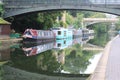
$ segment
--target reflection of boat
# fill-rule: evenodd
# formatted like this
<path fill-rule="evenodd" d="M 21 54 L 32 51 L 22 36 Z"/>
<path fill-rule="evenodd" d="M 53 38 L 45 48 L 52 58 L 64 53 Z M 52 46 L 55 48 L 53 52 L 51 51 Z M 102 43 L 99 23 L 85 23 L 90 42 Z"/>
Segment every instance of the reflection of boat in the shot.
<path fill-rule="evenodd" d="M 60 39 L 62 40 L 56 40 L 54 47 L 54 49 L 63 49 L 67 47 L 67 42 L 66 41 L 68 40 L 64 39 Z"/>
<path fill-rule="evenodd" d="M 28 47 L 24 47 L 22 48 L 26 55 L 29 56 L 35 55 L 48 50 L 52 49 L 54 45 L 54 42 L 49 43 L 43 44 L 37 46 L 26 48 Z"/>
<path fill-rule="evenodd" d="M 73 39 L 73 45 L 76 44 L 81 44 L 82 42 L 82 37 L 78 38 Z"/>
<path fill-rule="evenodd" d="M 54 47 L 54 49 L 61 49 L 59 50 L 66 48 L 71 45 L 72 45 L 72 38 L 68 38 L 66 39 L 56 40 Z"/>
<path fill-rule="evenodd" d="M 94 37 L 95 36 L 91 35 L 90 34 L 89 39 L 94 39 Z"/>

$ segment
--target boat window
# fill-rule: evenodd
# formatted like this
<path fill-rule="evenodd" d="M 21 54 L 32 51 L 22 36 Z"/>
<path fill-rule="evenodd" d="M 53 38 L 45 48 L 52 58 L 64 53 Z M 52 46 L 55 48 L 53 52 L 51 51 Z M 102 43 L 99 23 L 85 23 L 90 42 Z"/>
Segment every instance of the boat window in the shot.
<path fill-rule="evenodd" d="M 25 34 L 30 35 L 32 34 L 28 31 L 26 31 Z"/>
<path fill-rule="evenodd" d="M 59 42 L 57 46 L 60 47 L 61 47 L 61 44 Z"/>
<path fill-rule="evenodd" d="M 64 31 L 64 36 L 66 36 L 66 31 Z"/>
<path fill-rule="evenodd" d="M 50 32 L 49 35 L 52 35 L 52 32 Z"/>
<path fill-rule="evenodd" d="M 46 32 L 44 32 L 44 36 L 46 36 Z"/>
<path fill-rule="evenodd" d="M 61 35 L 61 31 L 58 31 L 58 35 Z"/>
<path fill-rule="evenodd" d="M 40 36 L 42 36 L 42 31 L 39 32 Z"/>
<path fill-rule="evenodd" d="M 66 41 L 64 41 L 64 44 L 66 44 Z"/>

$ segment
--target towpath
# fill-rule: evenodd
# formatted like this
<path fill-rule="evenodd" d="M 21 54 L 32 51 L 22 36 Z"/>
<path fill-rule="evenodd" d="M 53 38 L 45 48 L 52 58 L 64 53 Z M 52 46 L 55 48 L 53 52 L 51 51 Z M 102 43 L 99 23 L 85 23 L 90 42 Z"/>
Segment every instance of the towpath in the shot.
<path fill-rule="evenodd" d="M 117 36 L 107 44 L 103 52 L 103 54 L 96 68 L 95 72 L 91 75 L 89 79 L 92 80 L 120 80 L 120 37 L 118 36 Z"/>

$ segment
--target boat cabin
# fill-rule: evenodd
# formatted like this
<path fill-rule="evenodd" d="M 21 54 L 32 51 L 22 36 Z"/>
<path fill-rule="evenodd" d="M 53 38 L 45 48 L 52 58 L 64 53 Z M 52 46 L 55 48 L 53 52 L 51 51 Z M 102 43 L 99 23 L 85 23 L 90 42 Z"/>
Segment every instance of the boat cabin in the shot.
<path fill-rule="evenodd" d="M 73 36 L 72 31 L 73 30 L 69 30 L 64 28 L 52 28 L 51 30 L 53 31 L 56 37 L 56 39 L 61 39 L 72 38 L 72 34 Z"/>

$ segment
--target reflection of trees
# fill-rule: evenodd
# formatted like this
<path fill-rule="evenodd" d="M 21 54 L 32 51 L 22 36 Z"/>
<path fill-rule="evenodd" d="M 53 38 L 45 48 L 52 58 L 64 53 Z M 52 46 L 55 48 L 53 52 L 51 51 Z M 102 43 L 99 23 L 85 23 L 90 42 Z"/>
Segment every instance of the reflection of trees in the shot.
<path fill-rule="evenodd" d="M 89 40 L 89 43 L 93 43 L 92 44 L 104 47 L 107 43 L 109 41 L 108 34 L 106 33 L 102 33 L 104 34 L 100 34 L 96 35 L 94 39 Z"/>
<path fill-rule="evenodd" d="M 38 56 L 37 59 L 37 65 L 38 69 L 39 69 L 42 70 L 40 69 L 47 71 L 47 72 L 51 72 L 58 71 L 59 68 L 61 64 L 56 61 L 56 57 L 54 56 L 52 51 L 47 51 L 42 54 L 40 55 L 42 56 Z"/>
<path fill-rule="evenodd" d="M 104 47 L 108 41 L 109 39 L 108 33 L 109 29 L 108 26 L 111 24 L 105 23 L 99 23 L 89 26 L 90 29 L 90 27 L 94 30 L 95 30 L 96 37 L 95 35 L 94 39 L 90 40 L 89 42 L 95 45 L 101 46 Z"/>
<path fill-rule="evenodd" d="M 74 46 L 69 55 L 66 56 L 64 67 L 64 70 L 68 71 L 75 74 L 79 74 L 80 72 L 84 72 L 89 64 L 90 64 L 89 59 L 93 57 L 94 53 L 93 55 L 93 52 L 83 51 L 81 50 L 81 46 L 78 44 L 74 45 Z"/>
<path fill-rule="evenodd" d="M 3 77 L 4 71 L 1 64 L 0 65 L 0 80 L 3 80 Z"/>
<path fill-rule="evenodd" d="M 60 63 L 57 62 L 55 57 L 52 53 L 52 51 L 48 51 L 44 52 L 41 54 L 35 56 L 31 56 L 29 57 L 25 56 L 23 51 L 20 49 L 16 49 L 12 52 L 11 53 L 11 62 L 8 64 L 11 65 L 14 67 L 28 71 L 33 72 L 38 72 L 39 73 L 48 72 L 46 73 L 51 72 L 57 71 L 60 66 Z"/>
<path fill-rule="evenodd" d="M 18 68 L 29 71 L 36 71 L 36 66 L 37 68 L 36 61 L 36 57 L 35 56 L 29 57 L 27 57 L 21 49 L 16 48 L 15 50 L 11 52 L 11 60 L 10 64 L 14 67 Z"/>
<path fill-rule="evenodd" d="M 68 48 L 64 49 L 66 50 L 54 51 L 50 50 L 39 54 L 34 56 L 31 56 L 27 57 L 22 50 L 17 48 L 12 51 L 11 54 L 11 60 L 8 65 L 10 65 L 17 68 L 31 72 L 34 72 L 47 74 L 56 72 L 59 73 L 63 68 L 66 71 L 68 71 L 75 74 L 79 74 L 79 72 L 84 72 L 89 64 L 90 64 L 89 59 L 94 55 L 93 52 L 83 51 L 82 50 L 81 46 L 79 44 L 76 44 L 71 48 L 66 49 Z M 61 57 L 65 57 L 65 62 L 64 64 L 64 59 Z M 66 54 L 66 58 L 65 56 Z M 63 64 L 62 62 L 63 60 Z"/>

